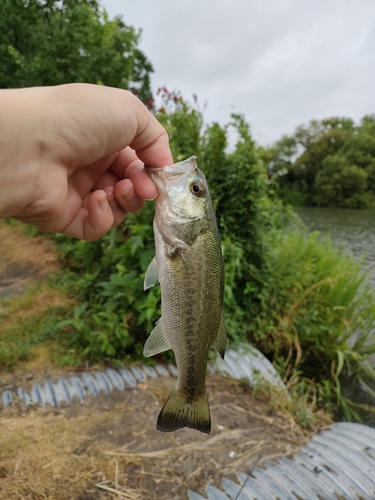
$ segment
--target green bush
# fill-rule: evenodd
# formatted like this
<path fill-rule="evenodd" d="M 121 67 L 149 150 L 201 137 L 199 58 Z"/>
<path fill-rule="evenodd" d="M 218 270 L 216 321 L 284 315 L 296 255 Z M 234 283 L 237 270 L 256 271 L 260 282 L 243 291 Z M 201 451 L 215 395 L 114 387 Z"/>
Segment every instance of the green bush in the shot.
<path fill-rule="evenodd" d="M 273 253 L 269 253 L 269 263 L 274 271 L 267 285 L 273 288 L 266 294 L 268 304 L 264 303 L 264 313 L 258 316 L 254 328 L 253 341 L 271 360 L 278 364 L 284 376 L 288 379 L 296 370 L 301 379 L 313 381 L 315 386 L 325 393 L 325 401 L 333 401 L 345 412 L 345 416 L 349 419 L 351 409 L 349 403 L 342 397 L 340 379 L 341 375 L 364 379 L 375 376 L 368 362 L 369 356 L 375 352 L 373 333 L 375 326 L 375 309 L 374 292 L 367 282 L 359 264 L 355 263 L 339 249 L 334 249 L 329 240 L 320 241 L 317 233 L 308 235 L 301 231 L 288 230 L 282 235 L 280 231 L 273 233 Z"/>
<path fill-rule="evenodd" d="M 81 357 L 93 360 L 120 358 L 127 356 L 134 358 L 139 357 L 142 351 L 144 342 L 160 314 L 160 292 L 157 286 L 146 293 L 142 290 L 145 271 L 154 255 L 151 203 L 141 213 L 136 215 L 129 214 L 122 228 L 114 228 L 100 240 L 93 242 L 83 241 L 61 235 L 56 236 L 62 260 L 67 269 L 61 278 L 61 284 L 70 290 L 70 293 L 81 301 L 72 318 L 58 322 L 51 331 L 51 336 L 60 330 L 71 332 L 70 339 L 71 347 L 79 350 Z"/>

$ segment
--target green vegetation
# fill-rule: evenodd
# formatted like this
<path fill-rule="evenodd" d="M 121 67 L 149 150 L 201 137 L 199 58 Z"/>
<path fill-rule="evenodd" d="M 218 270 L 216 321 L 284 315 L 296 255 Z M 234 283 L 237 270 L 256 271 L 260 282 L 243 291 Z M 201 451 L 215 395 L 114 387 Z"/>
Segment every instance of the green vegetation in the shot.
<path fill-rule="evenodd" d="M 68 299 L 62 290 L 58 290 L 45 285 L 32 288 L 26 294 L 1 301 L 0 316 L 1 327 L 0 348 L 0 367 L 6 369 L 12 367 L 21 361 L 29 359 L 34 349 L 49 340 L 49 327 L 55 322 L 73 314 L 74 307 L 72 301 Z M 56 359 L 63 359 L 66 354 L 68 345 L 62 335 L 55 339 L 51 339 L 49 350 Z"/>
<path fill-rule="evenodd" d="M 308 127 L 302 126 L 298 127 L 292 137 L 285 136 L 269 149 L 260 148 L 260 153 L 267 166 L 268 172 L 278 186 L 277 190 L 280 197 L 287 202 L 296 205 L 315 205 L 325 207 L 366 208 L 375 206 L 375 115 L 363 117 L 359 125 L 355 126 L 352 120 L 345 118 L 331 118 L 319 121 L 313 120 Z"/>
<path fill-rule="evenodd" d="M 49 326 L 48 335 L 53 337 L 61 332 L 68 332 L 69 347 L 75 350 L 79 359 L 101 360 L 122 359 L 129 356 L 133 359 L 142 359 L 143 345 L 156 320 L 160 317 L 160 292 L 158 287 L 153 288 L 147 295 L 143 290 L 144 274 L 154 254 L 152 222 L 152 207 L 150 203 L 142 212 L 136 215 L 128 214 L 126 221 L 120 228 L 114 228 L 100 240 L 93 242 L 87 242 L 60 235 L 55 236 L 61 253 L 61 257 L 66 271 L 60 278 L 60 285 L 70 290 L 71 295 L 81 301 L 71 316 Z"/>
<path fill-rule="evenodd" d="M 297 218 L 276 199 L 247 125 L 242 116 L 234 115 L 231 124 L 237 131 L 239 139 L 233 152 L 226 152 L 226 133 L 217 123 L 205 127 L 199 111 L 178 96 L 164 92 L 162 109 L 157 116 L 170 132 L 172 149 L 176 159 L 187 158 L 193 146 L 207 177 L 214 201 L 222 237 L 226 269 L 225 314 L 230 343 L 249 340 L 271 359 L 287 382 L 293 380 L 293 392 L 320 407 L 342 410 L 347 418 L 356 414 L 355 406 L 342 396 L 340 374 L 363 379 L 374 375 L 367 362 L 369 355 L 375 352 L 375 343 L 370 337 L 375 325 L 375 297 L 360 271 L 360 267 L 326 241 L 320 241 L 316 234 L 308 235 Z M 114 229 L 100 241 L 89 243 L 62 236 L 56 236 L 66 271 L 61 278 L 79 304 L 72 315 L 49 327 L 49 336 L 65 333 L 69 346 L 81 360 L 118 360 L 127 357 L 142 359 L 143 344 L 160 314 L 160 293 L 157 286 L 146 293 L 142 290 L 144 273 L 153 256 L 152 207 L 151 202 L 140 214 L 128 216 L 123 226 Z"/>
<path fill-rule="evenodd" d="M 366 283 L 357 265 L 314 235 L 308 235 L 291 211 L 282 204 L 279 195 L 293 202 L 359 207 L 373 205 L 375 118 L 366 116 L 357 128 L 349 119 L 334 119 L 312 122 L 308 128 L 300 127 L 293 137 L 285 137 L 270 149 L 259 148 L 252 139 L 249 126 L 241 115 L 233 115 L 230 126 L 237 132 L 238 140 L 232 153 L 227 151 L 227 130 L 216 123 L 205 125 L 197 103 L 191 105 L 178 94 L 161 88 L 159 109 L 153 111 L 169 133 L 174 160 L 178 161 L 195 154 L 208 179 L 222 237 L 226 270 L 225 313 L 230 344 L 248 340 L 268 356 L 294 391 L 317 408 L 340 409 L 349 418 L 356 415 L 355 406 L 343 397 L 340 384 L 342 374 L 358 379 L 375 377 L 367 363 L 369 356 L 375 352 L 375 341 L 369 337 L 375 326 L 375 295 Z M 53 285 L 70 294 L 71 302 L 51 308 L 42 309 L 20 320 L 18 327 L 11 321 L 1 349 L 0 365 L 9 366 L 28 355 L 31 346 L 41 341 L 57 339 L 65 345 L 66 355 L 59 362 L 70 364 L 89 362 L 114 362 L 128 358 L 142 359 L 143 344 L 160 314 L 160 293 L 158 286 L 143 292 L 144 273 L 154 254 L 152 225 L 153 204 L 149 203 L 140 214 L 127 216 L 126 222 L 97 241 L 89 243 L 60 235 L 51 236 L 56 241 L 64 271 L 54 278 Z M 42 85 L 76 81 L 86 81 L 124 87 L 135 86 L 134 91 L 144 100 L 148 98 L 150 64 L 137 47 L 139 35 L 119 19 L 111 21 L 95 0 L 4 1 L 0 8 L 0 54 L 4 63 L 0 78 L 0 86 Z M 4 322 L 14 316 L 11 301 L 2 311 Z M 16 352 L 13 347 L 17 336 L 24 345 Z M 301 419 L 310 425 L 311 417 L 302 410 Z"/>

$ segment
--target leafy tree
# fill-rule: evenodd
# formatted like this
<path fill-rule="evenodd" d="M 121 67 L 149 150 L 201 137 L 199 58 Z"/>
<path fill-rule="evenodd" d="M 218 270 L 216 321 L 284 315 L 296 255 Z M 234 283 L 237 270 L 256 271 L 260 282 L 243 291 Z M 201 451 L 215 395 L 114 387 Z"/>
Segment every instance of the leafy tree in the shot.
<path fill-rule="evenodd" d="M 277 182 L 277 191 L 281 198 L 293 204 L 316 204 L 320 206 L 354 207 L 359 208 L 373 206 L 375 202 L 375 115 L 364 116 L 359 126 L 355 126 L 352 120 L 347 118 L 331 118 L 319 121 L 313 120 L 306 126 L 299 126 L 292 137 L 284 137 L 264 154 L 268 166 L 268 170 Z"/>
<path fill-rule="evenodd" d="M 208 171 L 213 187 L 215 196 L 216 194 L 216 186 L 219 186 L 222 179 L 223 172 L 223 168 L 225 164 L 226 156 L 227 139 L 226 130 L 217 123 L 213 123 L 207 127 L 204 133 L 202 141 L 202 164 L 204 165 L 204 169 Z"/>
<path fill-rule="evenodd" d="M 298 182 L 304 182 L 311 191 L 313 189 L 315 178 L 321 167 L 322 162 L 326 156 L 336 153 L 340 149 L 344 142 L 347 135 L 351 133 L 353 128 L 353 123 L 350 119 L 342 118 L 330 118 L 320 122 L 316 121 L 311 121 L 309 127 L 306 128 L 302 126 L 298 127 L 295 134 L 296 143 L 305 149 L 297 159 L 290 170 L 292 177 Z"/>
<path fill-rule="evenodd" d="M 232 115 L 232 126 L 236 129 L 239 136 L 234 152 L 225 155 L 222 148 L 225 143 L 213 140 L 211 144 L 211 164 L 205 162 L 203 167 L 207 173 L 208 178 L 217 202 L 216 214 L 221 226 L 225 232 L 248 249 L 246 258 L 256 266 L 261 267 L 263 259 L 261 234 L 267 225 L 267 212 L 264 205 L 264 200 L 268 193 L 268 179 L 257 154 L 254 142 L 251 136 L 249 126 L 241 115 Z M 214 163 L 212 160 L 212 148 L 219 145 L 217 152 L 219 156 Z M 220 141 L 220 136 L 216 127 L 208 130 L 208 134 L 212 140 L 215 131 Z M 207 161 L 209 151 L 203 156 Z"/>
<path fill-rule="evenodd" d="M 375 135 L 375 114 L 371 115 L 365 115 L 361 120 L 359 130 L 362 132 L 368 133 L 372 135 Z"/>
<path fill-rule="evenodd" d="M 200 162 L 201 148 L 201 134 L 203 123 L 203 116 L 197 109 L 184 100 L 178 92 L 173 91 L 171 92 L 165 88 L 160 88 L 157 92 L 161 99 L 162 103 L 157 112 L 157 117 L 168 132 L 172 154 L 175 161 L 181 161 L 187 158 L 193 154 L 197 156 Z"/>
<path fill-rule="evenodd" d="M 361 168 L 365 168 L 375 160 L 375 132 L 373 136 L 367 133 L 359 132 L 357 134 L 353 135 L 346 140 L 343 146 L 340 151 L 340 154 L 343 154 L 347 158 L 349 162 L 355 164 Z"/>
<path fill-rule="evenodd" d="M 152 70 L 150 62 L 138 47 L 140 32 L 125 24 L 119 16 L 110 21 L 105 10 L 101 9 L 97 0 L 2 0 L 0 4 L 0 88 L 11 88 L 62 84 L 72 82 L 84 82 L 107 85 L 132 90 L 144 101 L 150 97 L 150 86 L 149 75 Z"/>
<path fill-rule="evenodd" d="M 268 159 L 268 171 L 270 176 L 277 176 L 284 175 L 291 171 L 291 167 L 293 160 L 296 156 L 298 151 L 298 143 L 294 137 L 283 136 L 273 147 L 268 150 L 273 153 L 271 155 Z"/>
<path fill-rule="evenodd" d="M 367 173 L 362 169 L 355 165 L 351 165 L 346 157 L 339 154 L 327 156 L 323 161 L 322 168 L 317 174 L 315 182 L 317 192 L 316 199 L 319 206 L 332 206 L 356 208 L 367 207 L 367 198 L 363 196 L 367 188 Z"/>
<path fill-rule="evenodd" d="M 298 154 L 299 146 L 295 138 L 285 135 L 272 146 L 266 148 L 258 146 L 257 151 L 268 173 L 270 183 L 274 188 L 278 196 L 286 203 L 296 206 L 304 205 L 306 188 L 305 182 L 295 177 L 293 169 L 293 163 Z"/>

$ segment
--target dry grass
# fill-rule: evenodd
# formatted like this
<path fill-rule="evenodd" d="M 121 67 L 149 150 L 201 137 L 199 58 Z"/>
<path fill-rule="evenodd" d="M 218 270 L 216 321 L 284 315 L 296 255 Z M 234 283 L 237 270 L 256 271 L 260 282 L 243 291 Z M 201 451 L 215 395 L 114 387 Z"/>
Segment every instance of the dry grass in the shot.
<path fill-rule="evenodd" d="M 110 447 L 103 439 L 90 443 L 86 451 L 90 430 L 100 426 L 115 416 L 116 411 L 97 414 L 90 418 L 85 414 L 70 418 L 61 410 L 34 409 L 16 417 L 2 419 L 2 434 L 0 450 L 0 460 L 2 464 L 2 475 L 0 472 L 0 498 L 13 499 L 47 499 L 60 500 L 84 498 L 113 498 L 105 494 L 98 494 L 98 488 L 94 485 L 99 482 L 107 482 L 109 478 L 114 478 L 115 464 L 116 460 L 107 458 L 103 452 Z M 122 486 L 126 481 L 122 476 Z"/>
<path fill-rule="evenodd" d="M 157 415 L 164 400 L 159 400 L 159 395 L 169 392 L 175 380 L 158 378 L 131 390 L 87 399 L 83 405 L 77 402 L 63 409 L 31 409 L 27 411 L 21 407 L 3 410 L 0 444 L 0 497 L 12 500 L 40 499 L 67 500 L 126 499 L 171 500 L 171 498 L 186 499 L 188 489 L 203 492 L 208 484 L 219 486 L 223 475 L 236 480 L 236 471 L 247 471 L 256 463 L 261 464 L 266 460 L 293 453 L 311 434 L 294 423 L 285 412 L 271 409 L 267 402 L 259 400 L 248 390 L 244 391 L 236 382 L 215 377 L 208 377 L 207 383 L 210 396 L 213 431 L 209 437 L 190 429 L 184 429 L 174 433 L 161 433 L 155 430 Z"/>
<path fill-rule="evenodd" d="M 29 266 L 37 272 L 44 274 L 50 272 L 58 270 L 59 267 L 56 261 L 55 248 L 54 242 L 42 236 L 33 237 L 25 236 L 25 226 L 22 224 L 13 226 L 9 226 L 5 221 L 0 221 L 0 238 L 1 246 L 0 273 L 4 271 L 10 264 Z"/>
<path fill-rule="evenodd" d="M 10 300 L 3 301 L 0 307 L 0 315 L 1 329 L 3 331 L 11 325 L 15 325 L 31 314 L 36 314 L 41 315 L 49 309 L 53 307 L 65 306 L 74 303 L 62 292 L 46 285 L 39 288 L 34 287 L 30 292 L 14 297 Z"/>

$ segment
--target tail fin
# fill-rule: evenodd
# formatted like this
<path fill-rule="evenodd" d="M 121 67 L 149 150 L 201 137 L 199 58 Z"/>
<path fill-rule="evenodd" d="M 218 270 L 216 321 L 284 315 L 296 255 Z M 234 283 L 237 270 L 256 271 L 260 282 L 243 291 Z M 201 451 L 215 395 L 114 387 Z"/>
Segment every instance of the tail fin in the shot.
<path fill-rule="evenodd" d="M 190 401 L 180 392 L 178 390 L 174 389 L 168 398 L 158 417 L 157 425 L 157 429 L 164 432 L 171 432 L 186 427 L 193 428 L 207 434 L 209 434 L 211 430 L 211 423 L 210 412 L 206 393 L 198 398 Z"/>

